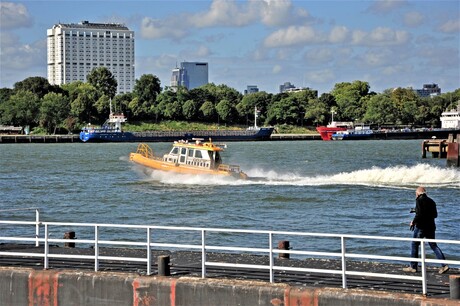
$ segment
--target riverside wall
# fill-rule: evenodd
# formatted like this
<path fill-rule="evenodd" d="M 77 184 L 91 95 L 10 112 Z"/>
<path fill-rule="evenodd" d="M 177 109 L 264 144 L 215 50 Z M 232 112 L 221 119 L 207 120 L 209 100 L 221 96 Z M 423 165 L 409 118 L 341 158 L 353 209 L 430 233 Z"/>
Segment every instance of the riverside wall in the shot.
<path fill-rule="evenodd" d="M 412 294 L 356 289 L 298 287 L 285 284 L 272 284 L 265 282 L 222 279 L 207 279 L 183 277 L 141 276 L 133 273 L 85 272 L 66 270 L 37 270 L 26 268 L 0 268 L 0 305 L 10 305 L 19 306 L 23 305 L 46 306 L 73 305 L 124 306 L 131 305 L 135 306 L 160 305 L 176 306 L 229 305 L 254 306 L 261 305 L 288 306 L 345 305 L 370 305 L 375 306 L 396 305 L 400 306 L 411 305 L 421 305 L 442 306 L 459 305 L 459 301 L 445 298 L 437 298 L 425 297 L 419 294 Z"/>

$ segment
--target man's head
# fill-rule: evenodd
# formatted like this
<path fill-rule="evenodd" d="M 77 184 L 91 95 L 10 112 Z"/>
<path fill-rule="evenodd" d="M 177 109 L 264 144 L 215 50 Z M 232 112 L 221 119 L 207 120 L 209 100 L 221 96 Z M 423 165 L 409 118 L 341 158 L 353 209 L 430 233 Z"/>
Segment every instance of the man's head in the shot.
<path fill-rule="evenodd" d="M 416 190 L 416 197 L 420 196 L 422 194 L 426 194 L 426 190 L 423 186 L 419 186 Z"/>

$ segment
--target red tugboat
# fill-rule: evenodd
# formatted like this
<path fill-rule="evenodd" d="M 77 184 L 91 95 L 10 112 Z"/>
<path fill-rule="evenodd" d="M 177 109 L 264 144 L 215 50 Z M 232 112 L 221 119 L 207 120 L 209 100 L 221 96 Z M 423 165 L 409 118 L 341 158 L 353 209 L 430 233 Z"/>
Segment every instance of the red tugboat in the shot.
<path fill-rule="evenodd" d="M 322 139 L 323 140 L 327 141 L 332 140 L 332 135 L 340 131 L 346 131 L 351 128 L 353 128 L 353 122 L 335 122 L 334 119 L 334 114 L 336 113 L 333 109 L 331 112 L 332 116 L 332 120 L 331 123 L 326 126 L 320 126 L 315 129 L 319 132 L 319 133 Z"/>
<path fill-rule="evenodd" d="M 319 133 L 322 139 L 323 140 L 327 141 L 332 140 L 332 135 L 340 131 L 346 131 L 352 127 L 352 122 L 332 122 L 326 126 L 320 126 L 315 129 L 319 132 Z"/>

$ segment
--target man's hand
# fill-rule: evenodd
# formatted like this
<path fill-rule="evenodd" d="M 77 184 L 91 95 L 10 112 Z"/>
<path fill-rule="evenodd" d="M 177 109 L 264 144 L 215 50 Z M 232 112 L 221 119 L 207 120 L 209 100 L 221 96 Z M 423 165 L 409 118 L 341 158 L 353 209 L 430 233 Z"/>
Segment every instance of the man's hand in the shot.
<path fill-rule="evenodd" d="M 410 224 L 410 230 L 413 231 L 414 231 L 415 226 L 412 221 Z"/>

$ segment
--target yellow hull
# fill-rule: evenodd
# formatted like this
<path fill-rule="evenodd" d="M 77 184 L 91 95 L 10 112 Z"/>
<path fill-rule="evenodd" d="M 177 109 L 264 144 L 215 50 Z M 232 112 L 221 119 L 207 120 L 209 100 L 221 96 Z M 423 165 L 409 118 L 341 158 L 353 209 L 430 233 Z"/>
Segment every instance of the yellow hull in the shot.
<path fill-rule="evenodd" d="M 165 171 L 183 174 L 188 174 L 201 175 L 199 174 L 213 175 L 232 176 L 241 179 L 247 179 L 248 176 L 243 172 L 239 172 L 239 173 L 228 171 L 216 169 L 217 170 L 190 166 L 163 161 L 163 160 L 159 158 L 150 158 L 146 157 L 141 154 L 137 153 L 130 153 L 130 160 L 138 164 L 157 170 Z"/>

